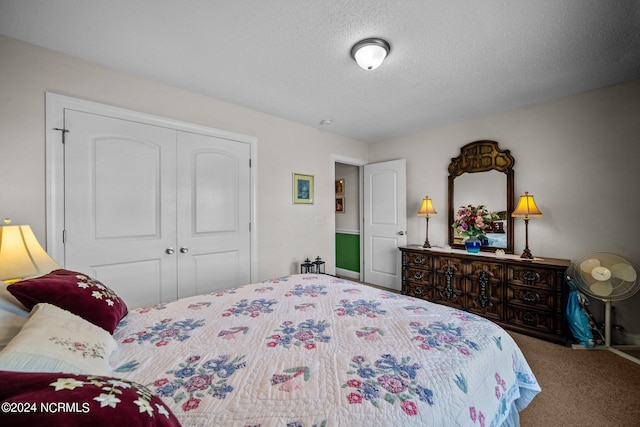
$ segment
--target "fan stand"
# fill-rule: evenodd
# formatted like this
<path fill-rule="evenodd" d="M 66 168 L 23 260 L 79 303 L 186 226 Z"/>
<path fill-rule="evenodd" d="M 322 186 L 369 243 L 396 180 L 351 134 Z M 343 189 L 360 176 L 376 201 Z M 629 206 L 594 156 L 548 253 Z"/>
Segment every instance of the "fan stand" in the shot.
<path fill-rule="evenodd" d="M 575 349 L 598 350 L 608 350 L 616 354 L 637 364 L 640 364 L 640 359 L 630 355 L 618 349 L 620 348 L 629 349 L 640 349 L 640 346 L 632 345 L 627 345 L 612 347 L 611 344 L 611 300 L 602 300 L 605 304 L 605 343 L 606 344 L 589 348 L 576 344 L 571 347 Z"/>

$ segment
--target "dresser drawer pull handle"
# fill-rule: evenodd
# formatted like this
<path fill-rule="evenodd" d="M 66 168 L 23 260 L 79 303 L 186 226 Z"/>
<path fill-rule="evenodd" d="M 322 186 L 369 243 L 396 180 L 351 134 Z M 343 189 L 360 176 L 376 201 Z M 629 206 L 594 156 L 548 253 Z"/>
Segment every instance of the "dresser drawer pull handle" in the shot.
<path fill-rule="evenodd" d="M 425 263 L 426 259 L 426 258 L 418 256 L 415 256 L 413 261 L 415 265 L 416 264 L 417 264 L 421 265 Z"/>
<path fill-rule="evenodd" d="M 536 315 L 532 313 L 528 312 L 527 312 L 523 314 L 523 322 L 530 325 L 535 325 L 536 323 Z"/>
<path fill-rule="evenodd" d="M 422 280 L 424 278 L 424 274 L 421 272 L 415 272 L 413 278 L 416 280 Z"/>
<path fill-rule="evenodd" d="M 418 296 L 420 296 L 424 294 L 424 289 L 421 287 L 415 287 L 414 290 L 414 294 Z"/>
<path fill-rule="evenodd" d="M 525 283 L 534 284 L 540 281 L 540 275 L 536 271 L 528 270 L 524 270 L 522 274 L 522 279 Z"/>
<path fill-rule="evenodd" d="M 528 291 L 524 293 L 522 298 L 524 302 L 531 304 L 532 304 L 537 300 L 539 299 L 537 294 L 534 293 L 530 291 Z"/>

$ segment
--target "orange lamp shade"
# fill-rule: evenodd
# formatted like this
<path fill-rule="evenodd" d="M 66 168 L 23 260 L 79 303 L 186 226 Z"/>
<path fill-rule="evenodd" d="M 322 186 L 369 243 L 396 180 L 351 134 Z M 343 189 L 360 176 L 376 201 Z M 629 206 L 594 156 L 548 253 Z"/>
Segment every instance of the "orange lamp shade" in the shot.
<path fill-rule="evenodd" d="M 527 219 L 531 217 L 542 217 L 542 212 L 538 208 L 535 203 L 534 196 L 527 193 L 529 192 L 525 192 L 525 194 L 521 196 L 517 205 L 515 209 L 512 213 L 512 217 L 523 217 Z"/>
<path fill-rule="evenodd" d="M 432 200 L 427 196 L 422 200 L 422 204 L 420 209 L 418 213 L 416 214 L 419 216 L 428 217 L 432 215 L 437 215 L 437 213 L 434 208 L 432 202 Z"/>

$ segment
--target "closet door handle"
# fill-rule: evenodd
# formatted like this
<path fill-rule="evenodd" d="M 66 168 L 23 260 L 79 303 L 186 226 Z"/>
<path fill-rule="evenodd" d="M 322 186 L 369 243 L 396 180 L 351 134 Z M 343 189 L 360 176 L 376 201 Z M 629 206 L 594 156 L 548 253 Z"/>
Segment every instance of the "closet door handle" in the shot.
<path fill-rule="evenodd" d="M 168 254 L 173 254 L 175 251 L 173 247 L 169 247 L 164 251 Z"/>
<path fill-rule="evenodd" d="M 183 254 L 188 252 L 189 251 L 188 247 L 181 247 L 180 250 L 181 254 L 182 252 Z"/>

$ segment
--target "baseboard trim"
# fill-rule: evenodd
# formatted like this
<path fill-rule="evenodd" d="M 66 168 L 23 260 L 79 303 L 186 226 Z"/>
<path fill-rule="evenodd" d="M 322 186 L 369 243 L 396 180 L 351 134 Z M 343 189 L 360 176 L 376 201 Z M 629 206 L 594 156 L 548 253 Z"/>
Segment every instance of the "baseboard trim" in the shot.
<path fill-rule="evenodd" d="M 344 269 L 336 267 L 335 271 L 336 275 L 345 277 L 356 280 L 360 280 L 360 272 Z"/>
<path fill-rule="evenodd" d="M 640 344 L 640 335 L 631 334 L 629 333 L 623 332 L 624 340 L 624 344 L 629 345 L 635 346 L 639 346 Z"/>

